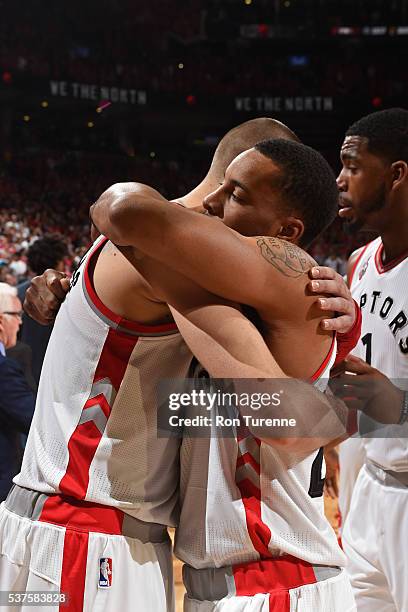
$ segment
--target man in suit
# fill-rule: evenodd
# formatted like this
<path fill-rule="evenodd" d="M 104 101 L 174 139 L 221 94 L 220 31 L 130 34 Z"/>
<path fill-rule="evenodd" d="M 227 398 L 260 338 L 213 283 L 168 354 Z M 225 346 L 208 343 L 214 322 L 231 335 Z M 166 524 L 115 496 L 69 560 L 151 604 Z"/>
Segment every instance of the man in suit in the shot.
<path fill-rule="evenodd" d="M 30 287 L 32 276 L 41 275 L 46 269 L 51 268 L 63 272 L 64 270 L 64 258 L 67 253 L 67 248 L 65 244 L 58 235 L 46 234 L 31 245 L 28 250 L 27 255 L 30 274 L 30 278 L 21 283 L 17 286 L 18 296 L 22 304 L 24 302 L 26 290 Z M 53 327 L 53 325 L 43 326 L 24 314 L 23 316 L 20 337 L 21 342 L 29 346 L 32 352 L 32 372 L 31 379 L 29 374 L 28 379 L 29 385 L 33 377 L 34 388 L 36 389 L 38 385 L 42 366 L 46 350 Z M 14 351 L 12 357 L 18 360 L 17 351 Z"/>
<path fill-rule="evenodd" d="M 27 434 L 30 426 L 35 404 L 35 396 L 27 383 L 21 366 L 15 361 L 6 356 L 5 350 L 15 346 L 17 338 L 17 334 L 21 324 L 22 308 L 21 303 L 17 296 L 17 290 L 6 283 L 0 283 L 0 501 L 5 499 L 12 484 L 12 479 L 19 469 L 19 464 L 21 457 L 21 433 Z"/>

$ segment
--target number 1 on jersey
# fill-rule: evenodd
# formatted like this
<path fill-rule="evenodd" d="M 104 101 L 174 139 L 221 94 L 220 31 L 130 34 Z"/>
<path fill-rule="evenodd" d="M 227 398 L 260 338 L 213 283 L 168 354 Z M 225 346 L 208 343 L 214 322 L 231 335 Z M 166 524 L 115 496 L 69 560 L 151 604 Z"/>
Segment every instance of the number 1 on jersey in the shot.
<path fill-rule="evenodd" d="M 366 333 L 361 339 L 361 341 L 366 348 L 366 353 L 365 360 L 369 366 L 370 364 L 371 366 L 372 358 L 372 333 Z"/>

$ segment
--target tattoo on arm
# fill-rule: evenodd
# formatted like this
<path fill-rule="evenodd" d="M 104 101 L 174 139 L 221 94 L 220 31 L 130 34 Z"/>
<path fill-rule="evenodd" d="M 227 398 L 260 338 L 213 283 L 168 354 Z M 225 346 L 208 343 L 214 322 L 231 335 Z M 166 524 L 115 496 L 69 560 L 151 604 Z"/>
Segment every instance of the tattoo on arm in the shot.
<path fill-rule="evenodd" d="M 312 258 L 305 253 L 302 249 L 291 243 L 271 237 L 261 237 L 257 239 L 257 245 L 264 259 L 271 264 L 285 276 L 293 278 L 297 278 L 310 269 L 315 263 Z"/>

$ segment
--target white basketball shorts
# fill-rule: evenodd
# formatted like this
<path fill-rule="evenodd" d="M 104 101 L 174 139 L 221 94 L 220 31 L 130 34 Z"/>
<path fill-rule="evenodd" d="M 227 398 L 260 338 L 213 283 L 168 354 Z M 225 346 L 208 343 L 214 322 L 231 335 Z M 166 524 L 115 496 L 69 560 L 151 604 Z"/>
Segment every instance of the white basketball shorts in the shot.
<path fill-rule="evenodd" d="M 11 611 L 34 612 L 56 610 L 64 612 L 133 612 L 137 610 L 145 612 L 172 612 L 174 608 L 171 543 L 165 527 L 140 521 L 115 508 L 72 499 L 67 500 L 58 495 L 51 496 L 14 486 L 7 499 L 0 507 L 0 591 L 12 591 L 8 602 L 1 601 L 0 609 Z M 25 601 L 15 592 L 27 593 Z"/>
<path fill-rule="evenodd" d="M 313 566 L 306 562 L 288 555 L 277 558 L 245 563 L 235 566 L 219 568 L 211 568 L 196 570 L 186 565 L 183 569 L 183 577 L 187 592 L 184 603 L 184 612 L 348 612 L 355 612 L 356 608 L 349 580 L 344 569 L 336 567 Z"/>

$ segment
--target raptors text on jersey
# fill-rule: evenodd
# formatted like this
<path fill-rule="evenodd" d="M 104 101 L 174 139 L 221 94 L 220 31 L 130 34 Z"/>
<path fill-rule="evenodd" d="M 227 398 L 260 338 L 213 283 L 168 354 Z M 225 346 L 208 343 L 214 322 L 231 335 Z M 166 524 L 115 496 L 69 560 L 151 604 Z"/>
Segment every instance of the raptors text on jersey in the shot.
<path fill-rule="evenodd" d="M 362 328 L 361 337 L 353 353 L 383 373 L 395 384 L 403 389 L 408 389 L 408 252 L 385 265 L 383 261 L 383 244 L 380 237 L 362 248 L 355 264 L 350 281 L 352 296 L 360 305 L 362 312 Z M 369 418 L 362 415 L 360 421 L 360 429 L 366 437 L 365 444 L 367 459 L 388 470 L 408 472 L 408 428 L 386 427 L 378 428 Z"/>

